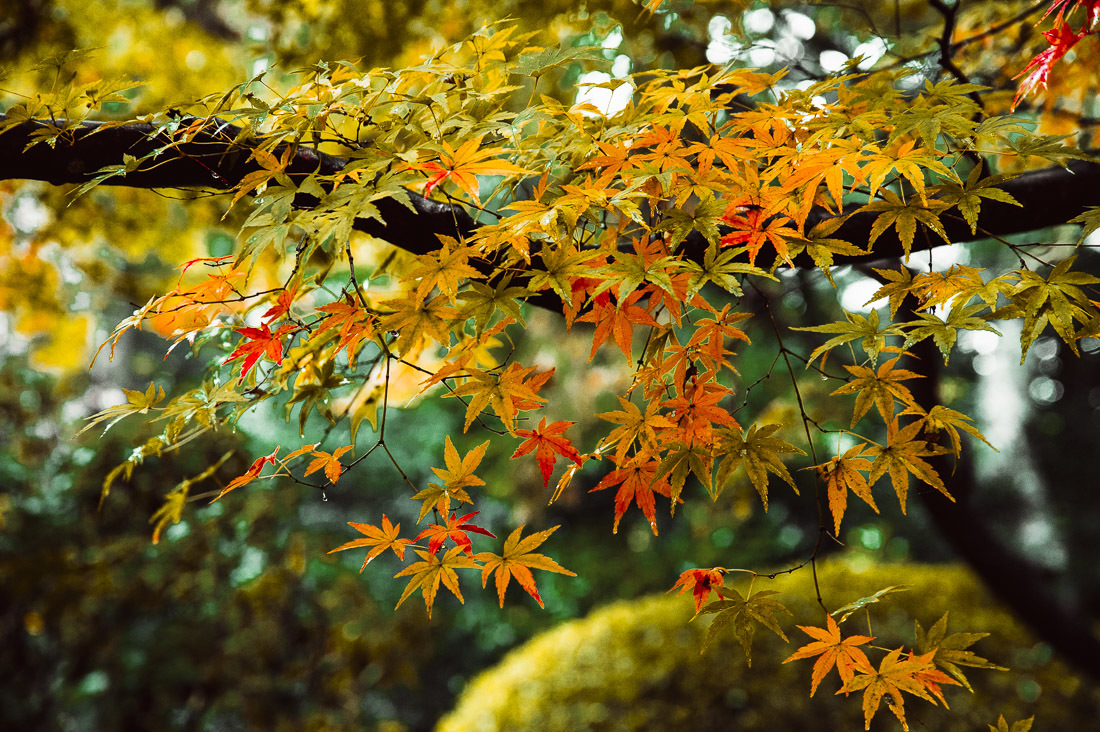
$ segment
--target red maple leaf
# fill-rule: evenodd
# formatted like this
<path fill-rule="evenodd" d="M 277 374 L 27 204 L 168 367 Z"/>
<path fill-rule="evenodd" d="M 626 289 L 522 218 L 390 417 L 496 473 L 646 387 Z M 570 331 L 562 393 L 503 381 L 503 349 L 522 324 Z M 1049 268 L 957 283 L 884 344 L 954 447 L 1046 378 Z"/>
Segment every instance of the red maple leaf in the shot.
<path fill-rule="evenodd" d="M 298 326 L 291 324 L 284 325 L 272 334 L 268 324 L 262 324 L 260 328 L 237 328 L 236 331 L 250 340 L 240 344 L 223 363 L 228 363 L 238 358 L 244 358 L 238 383 L 242 382 L 248 373 L 263 356 L 267 356 L 272 361 L 278 364 L 282 364 L 283 349 L 282 338 L 292 332 L 298 330 Z"/>
<path fill-rule="evenodd" d="M 512 460 L 536 450 L 536 458 L 541 472 L 544 478 L 544 489 L 548 485 L 557 454 L 573 461 L 578 465 L 583 464 L 580 455 L 567 438 L 560 435 L 575 422 L 559 421 L 546 425 L 546 421 L 543 417 L 535 430 L 516 430 L 516 436 L 527 438 L 512 455 Z"/>
<path fill-rule="evenodd" d="M 720 598 L 726 599 L 720 588 L 724 581 L 725 568 L 717 567 L 709 569 L 691 569 L 682 573 L 676 583 L 668 590 L 669 594 L 679 586 L 678 596 L 691 589 L 697 614 L 702 607 L 713 590 Z"/>
<path fill-rule="evenodd" d="M 1058 61 L 1082 38 L 1089 34 L 1084 28 L 1080 33 L 1074 33 L 1067 24 L 1062 23 L 1043 34 L 1051 46 L 1034 57 L 1025 69 L 1013 79 L 1029 74 L 1021 84 L 1017 94 L 1012 103 L 1013 111 L 1021 99 L 1039 87 L 1046 89 L 1048 76 L 1054 64 Z"/>
<path fill-rule="evenodd" d="M 435 554 L 447 539 L 454 541 L 457 546 L 462 547 L 464 552 L 472 557 L 472 543 L 466 532 L 470 531 L 496 539 L 494 534 L 479 526 L 466 522 L 480 512 L 474 512 L 457 518 L 453 511 L 449 519 L 445 519 L 445 525 L 432 524 L 413 540 L 417 541 L 430 536 L 428 549 L 430 554 Z"/>

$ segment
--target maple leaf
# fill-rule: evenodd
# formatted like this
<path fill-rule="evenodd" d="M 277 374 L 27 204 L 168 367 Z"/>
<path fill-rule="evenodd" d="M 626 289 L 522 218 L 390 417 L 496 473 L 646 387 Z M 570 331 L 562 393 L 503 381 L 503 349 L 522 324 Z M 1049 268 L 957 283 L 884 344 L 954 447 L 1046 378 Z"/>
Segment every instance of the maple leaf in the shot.
<path fill-rule="evenodd" d="M 918 405 L 912 404 L 899 414 L 904 415 L 915 415 L 919 417 L 925 434 L 934 438 L 941 432 L 947 433 L 953 454 L 958 458 L 961 453 L 961 441 L 960 430 L 977 438 L 996 451 L 995 447 L 990 443 L 981 432 L 970 423 L 972 419 L 965 414 L 941 405 L 935 405 L 927 413 Z"/>
<path fill-rule="evenodd" d="M 449 343 L 448 331 L 458 312 L 447 304 L 447 297 L 442 294 L 430 300 L 419 297 L 414 293 L 405 298 L 386 301 L 382 304 L 394 310 L 382 318 L 378 325 L 379 330 L 397 332 L 398 336 L 391 345 L 391 349 L 405 356 L 415 353 L 427 338 L 442 344 Z"/>
<path fill-rule="evenodd" d="M 923 378 L 923 375 L 904 369 L 893 369 L 900 356 L 883 363 L 876 371 L 863 366 L 843 366 L 855 379 L 835 390 L 831 395 L 856 394 L 856 402 L 851 423 L 853 427 L 870 408 L 874 403 L 885 423 L 891 422 L 894 415 L 894 403 L 896 398 L 906 405 L 914 404 L 914 398 L 908 388 L 898 382 L 915 378 Z"/>
<path fill-rule="evenodd" d="M 432 253 L 420 255 L 417 259 L 420 266 L 410 272 L 404 279 L 412 281 L 419 280 L 416 290 L 417 297 L 423 299 L 436 287 L 453 302 L 462 278 L 475 278 L 479 276 L 479 272 L 468 264 L 469 254 L 469 247 L 460 247 L 454 238 L 440 234 L 439 238 L 443 245 L 440 249 Z"/>
<path fill-rule="evenodd" d="M 859 209 L 856 213 L 880 212 L 872 225 L 868 242 L 868 247 L 893 224 L 897 232 L 907 261 L 912 247 L 918 223 L 935 232 L 947 243 L 951 243 L 943 226 L 939 219 L 939 213 L 947 206 L 940 201 L 935 200 L 925 203 L 916 198 L 905 201 L 888 189 L 883 189 L 879 192 L 885 200 L 875 200 Z"/>
<path fill-rule="evenodd" d="M 843 623 L 852 615 L 857 612 L 864 609 L 868 606 L 880 602 L 889 595 L 908 590 L 907 586 L 901 585 L 899 586 L 891 586 L 881 589 L 870 595 L 856 600 L 832 612 L 832 616 L 840 615 L 840 619 L 837 623 Z"/>
<path fill-rule="evenodd" d="M 773 275 L 753 265 L 734 260 L 738 255 L 736 250 L 720 251 L 713 241 L 708 247 L 704 255 L 703 262 L 687 261 L 683 262 L 684 269 L 690 274 L 687 283 L 687 300 L 700 291 L 707 282 L 711 282 L 736 296 L 740 296 L 743 292 L 739 278 L 749 274 L 774 279 Z"/>
<path fill-rule="evenodd" d="M 215 502 L 231 491 L 249 483 L 259 476 L 265 464 L 275 464 L 277 454 L 281 448 L 277 446 L 271 454 L 256 459 L 244 474 L 236 478 L 227 485 L 212 502 Z"/>
<path fill-rule="evenodd" d="M 729 388 L 712 381 L 700 381 L 693 383 L 689 381 L 680 395 L 661 403 L 662 406 L 673 410 L 672 420 L 675 426 L 676 438 L 688 445 L 697 444 L 709 444 L 712 440 L 714 424 L 738 429 L 739 426 L 728 410 L 718 405 L 720 401 L 732 393 Z"/>
<path fill-rule="evenodd" d="M 580 466 L 582 462 L 580 455 L 569 440 L 561 435 L 576 422 L 558 421 L 546 426 L 546 419 L 542 418 L 535 430 L 516 430 L 516 435 L 527 439 L 516 450 L 510 458 L 515 459 L 536 450 L 536 457 L 544 482 L 544 488 L 548 487 L 549 481 L 558 454 Z"/>
<path fill-rule="evenodd" d="M 871 721 L 877 711 L 884 696 L 889 696 L 888 706 L 898 719 L 907 732 L 909 728 L 904 714 L 904 701 L 901 692 L 905 691 L 929 701 L 934 701 L 926 690 L 924 685 L 917 675 L 930 669 L 932 664 L 913 659 L 901 660 L 901 647 L 888 653 L 875 672 L 857 674 L 843 685 L 837 694 L 864 690 L 863 707 L 865 718 L 865 729 L 869 730 Z"/>
<path fill-rule="evenodd" d="M 721 588 L 724 582 L 725 569 L 721 567 L 706 569 L 690 569 L 683 572 L 673 586 L 668 590 L 666 595 L 679 587 L 678 596 L 689 590 L 692 592 L 696 613 L 699 613 L 704 603 L 709 599 L 711 592 L 715 592 L 722 600 L 726 597 Z"/>
<path fill-rule="evenodd" d="M 477 175 L 520 175 L 534 172 L 503 160 L 490 160 L 493 156 L 510 153 L 502 148 L 493 148 L 481 149 L 482 135 L 462 143 L 456 151 L 445 140 L 442 144 L 443 150 L 439 156 L 439 162 L 430 162 L 411 165 L 411 169 L 427 172 L 431 176 L 425 186 L 425 197 L 430 196 L 433 189 L 445 180 L 450 179 L 475 200 L 479 202 Z"/>
<path fill-rule="evenodd" d="M 957 633 L 946 635 L 948 613 L 945 613 L 926 633 L 919 622 L 915 620 L 915 637 L 920 654 L 934 653 L 933 663 L 954 678 L 956 682 L 973 692 L 972 688 L 959 666 L 998 670 L 1009 670 L 990 662 L 966 649 L 983 638 L 987 637 L 990 633 Z"/>
<path fill-rule="evenodd" d="M 1010 727 L 1004 716 L 1000 715 L 997 726 L 988 725 L 990 732 L 1030 732 L 1034 720 L 1034 716 L 1026 719 L 1016 721 Z"/>
<path fill-rule="evenodd" d="M 872 495 L 869 484 L 860 471 L 869 471 L 873 464 L 861 454 L 864 448 L 869 446 L 865 443 L 860 443 L 847 450 L 843 456 L 833 458 L 827 463 L 815 466 L 821 479 L 826 483 L 830 510 L 834 518 L 834 535 L 839 533 L 839 526 L 846 510 L 847 492 L 850 490 L 862 499 L 877 513 L 879 512 Z"/>
<path fill-rule="evenodd" d="M 596 414 L 599 418 L 619 425 L 606 436 L 601 444 L 609 446 L 618 444 L 613 461 L 617 464 L 622 463 L 627 449 L 637 441 L 641 451 L 648 452 L 657 446 L 657 430 L 673 429 L 675 425 L 666 417 L 656 413 L 661 405 L 655 400 L 648 403 L 644 414 L 632 401 L 618 397 L 623 410 Z"/>
<path fill-rule="evenodd" d="M 624 465 L 608 474 L 594 487 L 588 492 L 593 492 L 620 485 L 615 497 L 615 511 L 613 533 L 617 533 L 619 521 L 633 500 L 649 522 L 654 535 L 658 533 L 655 518 L 655 492 L 670 498 L 671 488 L 666 479 L 654 479 L 659 464 L 655 461 L 646 461 L 636 456 Z"/>
<path fill-rule="evenodd" d="M 916 146 L 917 139 L 910 139 L 906 141 L 896 140 L 885 152 L 874 144 L 864 146 L 863 151 L 866 155 L 863 161 L 862 173 L 867 177 L 870 187 L 869 198 L 873 200 L 880 191 L 888 201 L 872 203 L 886 203 L 888 208 L 903 206 L 899 197 L 889 189 L 879 189 L 891 173 L 900 174 L 915 188 L 922 204 L 926 200 L 924 172 L 920 168 L 926 168 L 949 180 L 957 180 L 957 176 L 934 156 L 938 154 L 936 150 L 929 150 Z M 917 209 L 911 209 L 908 215 L 918 218 L 922 218 Z M 873 228 L 870 240 L 877 238 Z M 899 221 L 899 233 L 905 238 Z M 865 206 L 862 210 L 877 210 Z"/>
<path fill-rule="evenodd" d="M 1084 37 L 1089 33 L 1084 29 L 1079 33 L 1074 33 L 1067 23 L 1058 23 L 1055 27 L 1043 34 L 1050 46 L 1032 59 L 1021 73 L 1014 77 L 1016 79 L 1028 73 L 1013 100 L 1010 111 L 1014 111 L 1020 100 L 1039 87 L 1046 89 L 1049 74 L 1054 64 L 1058 61 Z"/>
<path fill-rule="evenodd" d="M 715 495 L 711 479 L 713 464 L 713 456 L 708 446 L 692 445 L 677 441 L 672 443 L 668 452 L 661 461 L 654 477 L 655 480 L 667 479 L 671 484 L 670 509 L 673 516 L 688 474 L 693 473 L 711 495 Z"/>
<path fill-rule="evenodd" d="M 798 232 L 785 224 L 791 220 L 784 216 L 776 216 L 756 206 L 742 206 L 732 205 L 722 220 L 733 230 L 721 238 L 722 247 L 742 245 L 746 246 L 750 264 L 754 264 L 756 258 L 765 243 L 770 243 L 779 255 L 788 265 L 792 266 L 787 239 L 798 237 Z"/>
<path fill-rule="evenodd" d="M 448 551 L 442 558 L 429 552 L 416 549 L 413 551 L 423 560 L 413 564 L 396 574 L 395 578 L 405 576 L 411 577 L 396 605 L 395 610 L 416 590 L 420 588 L 426 606 L 428 618 L 430 621 L 433 604 L 441 582 L 449 590 L 464 604 L 455 569 L 464 568 L 476 568 L 480 566 L 471 558 L 464 555 L 462 546 L 456 546 Z"/>
<path fill-rule="evenodd" d="M 249 340 L 241 343 L 222 363 L 228 363 L 239 358 L 244 358 L 241 368 L 238 384 L 242 383 L 249 372 L 263 356 L 280 365 L 283 357 L 283 346 L 282 339 L 288 334 L 299 330 L 298 326 L 291 324 L 283 325 L 273 334 L 267 324 L 262 324 L 260 328 L 242 327 L 234 330 Z"/>
<path fill-rule="evenodd" d="M 906 266 L 900 265 L 898 271 L 874 268 L 873 271 L 888 282 L 880 287 L 863 305 L 867 306 L 887 296 L 891 318 L 893 318 L 906 296 L 910 294 L 913 283 L 911 272 Z"/>
<path fill-rule="evenodd" d="M 1075 254 L 1058 263 L 1046 278 L 1030 270 L 1018 270 L 1013 274 L 1019 277 L 1018 283 L 1007 293 L 1012 304 L 995 312 L 993 317 L 1025 317 L 1020 338 L 1023 364 L 1030 346 L 1049 323 L 1075 354 L 1079 355 L 1074 321 L 1085 322 L 1096 317 L 1097 308 L 1079 286 L 1100 283 L 1100 279 L 1090 274 L 1070 270 L 1076 258 Z"/>
<path fill-rule="evenodd" d="M 825 629 L 812 626 L 797 626 L 801 630 L 816 640 L 800 648 L 782 663 L 787 663 L 794 660 L 818 657 L 813 668 L 811 682 L 811 697 L 814 695 L 819 684 L 834 666 L 844 684 L 847 684 L 855 675 L 857 668 L 867 673 L 874 673 L 874 669 L 864 652 L 857 647 L 873 640 L 874 636 L 854 635 L 845 638 L 841 635 L 839 626 L 831 616 L 826 616 L 827 625 Z"/>
<path fill-rule="evenodd" d="M 720 450 L 723 455 L 720 463 L 716 482 L 719 493 L 732 473 L 743 464 L 747 475 L 760 496 L 765 510 L 768 510 L 768 472 L 777 475 L 799 493 L 792 477 L 780 458 L 781 454 L 807 454 L 802 450 L 773 435 L 783 425 L 773 424 L 759 428 L 754 424 L 743 437 L 737 432 L 726 430 L 721 433 L 723 438 Z"/>
<path fill-rule="evenodd" d="M 315 329 L 313 339 L 331 329 L 339 328 L 339 341 L 334 355 L 346 348 L 349 363 L 354 369 L 362 343 L 374 337 L 376 320 L 371 314 L 352 298 L 351 293 L 345 293 L 343 301 L 337 301 L 320 306 L 316 310 L 326 315 Z"/>
<path fill-rule="evenodd" d="M 539 546 L 560 527 L 556 526 L 544 531 L 532 534 L 521 540 L 520 536 L 525 525 L 520 525 L 506 538 L 501 555 L 490 552 L 478 553 L 473 559 L 483 563 L 481 567 L 482 572 L 483 588 L 486 586 L 489 575 L 495 573 L 495 582 L 501 608 L 510 579 L 515 578 L 522 588 L 536 600 L 540 607 L 545 607 L 537 589 L 531 569 L 538 569 L 572 576 L 576 575 L 545 555 L 531 551 Z"/>
<path fill-rule="evenodd" d="M 940 688 L 941 684 L 959 685 L 959 682 L 932 666 L 936 654 L 935 650 L 918 656 L 910 649 L 908 659 L 909 660 L 929 665 L 926 669 L 915 672 L 913 678 L 919 683 L 933 696 L 937 699 L 947 708 L 947 703 Z"/>
<path fill-rule="evenodd" d="M 593 309 L 577 318 L 575 322 L 592 322 L 596 324 L 589 361 L 593 359 L 604 342 L 611 336 L 629 362 L 632 358 L 633 324 L 655 327 L 659 325 L 644 308 L 635 304 L 642 295 L 642 291 L 635 291 L 613 306 L 606 292 L 594 300 Z"/>
<path fill-rule="evenodd" d="M 554 368 L 531 376 L 537 367 L 522 368 L 518 363 L 512 362 L 500 373 L 473 369 L 468 371 L 470 378 L 463 384 L 453 389 L 446 397 L 471 396 L 465 418 L 464 431 L 468 430 L 472 423 L 487 405 L 492 407 L 495 413 L 509 433 L 515 433 L 515 421 L 518 411 L 534 409 L 547 400 L 536 394 L 553 374 Z"/>
<path fill-rule="evenodd" d="M 122 389 L 127 398 L 127 403 L 108 407 L 88 418 L 88 424 L 78 432 L 77 436 L 103 421 L 112 420 L 104 427 L 103 434 L 115 424 L 124 418 L 134 414 L 145 414 L 166 397 L 163 387 L 156 386 L 152 380 L 144 392 L 138 390 Z"/>
<path fill-rule="evenodd" d="M 330 483 L 334 484 L 338 482 L 344 469 L 339 459 L 344 454 L 353 448 L 353 444 L 338 448 L 332 454 L 322 451 L 315 451 L 311 454 L 316 458 L 310 463 L 303 475 L 308 476 L 317 471 L 322 469 Z"/>
<path fill-rule="evenodd" d="M 445 438 L 445 469 L 432 467 L 433 472 L 443 481 L 442 485 L 433 483 L 426 489 L 415 494 L 411 499 L 423 501 L 418 519 L 418 523 L 434 509 L 445 515 L 449 511 L 451 499 L 464 503 L 473 503 L 464 487 L 484 485 L 484 481 L 472 474 L 483 458 L 489 444 L 487 440 L 460 458 L 448 434 Z"/>
<path fill-rule="evenodd" d="M 473 512 L 457 518 L 453 511 L 443 525 L 432 524 L 415 537 L 414 542 L 430 536 L 428 551 L 434 555 L 447 539 L 451 540 L 469 556 L 473 557 L 472 548 L 472 543 L 466 532 L 472 532 L 495 538 L 495 535 L 487 530 L 468 521 L 481 512 Z"/>
<path fill-rule="evenodd" d="M 894 324 L 887 324 L 880 329 L 880 318 L 877 310 L 872 310 L 866 317 L 856 313 L 844 312 L 848 323 L 836 322 L 820 326 L 796 327 L 791 330 L 807 331 L 838 334 L 812 352 L 807 362 L 807 369 L 817 357 L 827 353 L 839 345 L 860 339 L 860 345 L 873 362 L 877 362 L 878 355 L 886 346 L 885 337 L 902 334 Z"/>
<path fill-rule="evenodd" d="M 982 302 L 961 307 L 957 306 L 950 309 L 945 320 L 935 313 L 920 312 L 916 314 L 919 320 L 898 324 L 902 328 L 909 328 L 909 333 L 902 347 L 906 348 L 929 337 L 933 339 L 944 358 L 945 366 L 948 362 L 949 354 L 955 343 L 959 329 L 992 332 L 1000 336 L 1000 332 L 988 324 L 983 318 L 974 315 L 987 307 Z"/>
<path fill-rule="evenodd" d="M 263 313 L 261 317 L 265 323 L 269 325 L 279 319 L 288 315 L 290 310 L 291 305 L 297 293 L 297 287 L 287 289 L 281 289 L 276 299 L 275 304 Z"/>
<path fill-rule="evenodd" d="M 884 447 L 877 445 L 872 445 L 864 455 L 875 458 L 867 482 L 873 485 L 879 478 L 888 473 L 898 498 L 903 514 L 905 514 L 909 472 L 914 475 L 923 482 L 937 489 L 946 497 L 954 501 L 935 469 L 922 458 L 948 453 L 946 448 L 931 445 L 915 437 L 923 425 L 918 420 L 897 431 L 895 421 L 888 429 L 888 444 Z"/>
<path fill-rule="evenodd" d="M 330 554 L 344 550 L 362 547 L 371 547 L 360 570 L 361 573 L 371 561 L 380 555 L 387 549 L 391 549 L 399 559 L 404 560 L 405 550 L 411 542 L 398 536 L 400 528 L 400 523 L 395 525 L 391 523 L 387 516 L 383 514 L 381 528 L 368 524 L 348 522 L 349 525 L 367 537 L 350 541 L 328 552 Z"/>
<path fill-rule="evenodd" d="M 745 652 L 747 664 L 751 667 L 751 646 L 757 623 L 770 629 L 786 642 L 789 642 L 778 623 L 775 615 L 780 612 L 791 614 L 784 605 L 769 597 L 780 593 L 773 590 L 765 590 L 757 592 L 746 598 L 735 590 L 726 588 L 729 598 L 713 602 L 702 609 L 702 614 L 717 614 L 709 628 L 703 644 L 703 651 L 722 629 L 732 624 L 734 634 Z"/>
<path fill-rule="evenodd" d="M 729 303 L 711 317 L 699 320 L 693 333 L 687 344 L 689 348 L 697 347 L 701 362 L 709 366 L 708 371 L 718 371 L 724 363 L 736 373 L 726 356 L 730 353 L 724 349 L 725 339 L 730 338 L 751 343 L 748 335 L 734 324 L 751 317 L 750 314 L 731 311 L 731 307 Z"/>
<path fill-rule="evenodd" d="M 981 199 L 985 198 L 1017 206 L 1021 205 L 1010 193 L 996 187 L 1014 176 L 1000 174 L 982 178 L 983 163 L 979 161 L 971 170 L 965 185 L 950 183 L 945 184 L 941 187 L 946 195 L 942 200 L 950 204 L 957 206 L 970 226 L 972 234 L 976 233 L 981 203 Z"/>

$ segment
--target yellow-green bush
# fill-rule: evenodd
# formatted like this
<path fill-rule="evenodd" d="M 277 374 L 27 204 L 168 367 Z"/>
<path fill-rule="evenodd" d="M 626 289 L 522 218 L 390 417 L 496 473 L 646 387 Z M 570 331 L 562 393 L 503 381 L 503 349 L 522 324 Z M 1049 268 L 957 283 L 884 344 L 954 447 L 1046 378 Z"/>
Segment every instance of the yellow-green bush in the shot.
<path fill-rule="evenodd" d="M 732 633 L 724 633 L 700 656 L 700 648 L 710 618 L 702 616 L 690 623 L 693 608 L 689 597 L 659 596 L 618 603 L 536 637 L 471 682 L 453 712 L 441 721 L 437 732 L 487 732 L 493 730 L 713 730 L 858 730 L 864 727 L 860 696 L 835 696 L 839 684 L 834 670 L 811 699 L 809 693 L 812 661 L 780 662 L 810 639 L 793 625 L 824 624 L 823 612 L 815 600 L 809 569 L 773 580 L 757 579 L 753 589 L 775 589 L 794 617 L 789 627 L 790 646 L 763 627 L 755 635 L 751 669 Z M 990 632 L 970 650 L 1011 671 L 965 669 L 976 693 L 954 686 L 943 687 L 951 710 L 906 695 L 907 716 L 912 730 L 983 730 L 1002 713 L 1010 720 L 1036 715 L 1036 729 L 1082 729 L 1100 717 L 1100 688 L 1070 672 L 985 593 L 971 573 L 955 566 L 891 565 L 859 569 L 854 564 L 836 561 L 820 571 L 822 591 L 834 607 L 872 594 L 883 587 L 905 583 L 910 589 L 871 607 L 871 629 L 876 645 L 887 648 L 914 645 L 912 618 L 927 628 L 949 610 L 948 632 Z M 884 704 L 870 728 L 886 730 L 901 729 Z M 867 617 L 857 614 L 843 624 L 844 634 L 867 633 Z M 876 665 L 883 654 L 876 651 L 871 657 Z"/>

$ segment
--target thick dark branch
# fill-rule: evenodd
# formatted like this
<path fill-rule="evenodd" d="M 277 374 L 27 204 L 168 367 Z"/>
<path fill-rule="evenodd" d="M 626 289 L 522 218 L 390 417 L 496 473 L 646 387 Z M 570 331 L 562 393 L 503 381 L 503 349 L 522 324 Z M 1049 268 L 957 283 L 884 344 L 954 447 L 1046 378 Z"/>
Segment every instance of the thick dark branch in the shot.
<path fill-rule="evenodd" d="M 998 236 L 1021 234 L 1065 223 L 1081 213 L 1089 206 L 1100 206 L 1100 164 L 1074 162 L 1069 169 L 1051 168 L 1025 173 L 999 187 L 1021 203 L 1019 207 L 983 198 L 977 232 L 973 234 L 961 215 L 941 217 L 941 221 L 951 243 L 968 242 Z M 869 241 L 871 229 L 877 214 L 855 214 L 831 236 L 863 247 Z M 904 256 L 904 249 L 895 231 L 891 229 L 876 239 L 872 254 L 856 257 L 845 257 L 841 263 L 859 263 Z M 944 244 L 938 235 L 926 231 L 923 238 L 920 231 L 913 245 L 913 250 L 922 250 Z"/>
<path fill-rule="evenodd" d="M 248 153 L 257 140 L 238 142 L 239 128 L 228 124 L 210 125 L 194 139 L 167 147 L 173 140 L 151 124 L 136 123 L 114 126 L 87 122 L 66 134 L 53 145 L 37 144 L 25 150 L 33 133 L 47 127 L 43 122 L 25 123 L 0 134 L 0 179 L 42 180 L 56 185 L 88 182 L 104 167 L 123 164 L 125 154 L 140 158 L 162 150 L 133 173 L 108 179 L 103 184 L 148 188 L 208 188 L 229 190 L 260 166 Z M 1022 204 L 1018 207 L 984 199 L 978 233 L 972 233 L 961 217 L 944 216 L 942 221 L 951 242 L 965 242 L 983 238 L 1024 233 L 1063 223 L 1093 205 L 1100 205 L 1100 164 L 1074 163 L 1070 169 L 1052 168 L 1023 174 L 1000 187 Z M 377 203 L 386 224 L 360 218 L 355 227 L 415 253 L 438 250 L 438 234 L 460 237 L 475 230 L 477 225 L 461 207 L 432 201 L 410 193 L 415 212 L 388 198 Z M 348 161 L 299 145 L 286 172 L 294 179 L 315 172 L 326 175 L 338 172 Z M 876 213 L 865 213 L 850 217 L 832 236 L 864 247 L 868 241 Z M 852 264 L 902 256 L 903 245 L 892 227 L 875 241 L 873 254 L 843 260 Z M 695 233 L 684 248 L 689 257 L 701 259 L 706 245 Z M 915 240 L 913 248 L 919 250 L 941 245 L 939 237 L 931 235 Z M 807 256 L 796 263 L 812 267 Z M 312 202 L 304 197 L 300 205 L 309 206 Z M 826 218 L 823 211 L 811 221 Z"/>
<path fill-rule="evenodd" d="M 227 124 L 209 125 L 191 140 L 174 142 L 171 136 L 151 124 L 135 123 L 115 126 L 88 122 L 66 133 L 51 146 L 41 142 L 28 148 L 33 134 L 47 128 L 45 123 L 25 123 L 0 134 L 0 179 L 40 180 L 56 185 L 86 183 L 105 167 L 123 165 L 125 155 L 140 159 L 150 156 L 136 171 L 106 179 L 102 184 L 144 188 L 198 188 L 230 190 L 251 172 L 263 169 L 249 154 L 259 140 L 238 141 L 242 128 Z M 409 192 L 415 211 L 390 198 L 375 202 L 386 225 L 372 219 L 357 219 L 355 228 L 418 254 L 439 249 L 438 233 L 460 238 L 476 229 L 476 225 L 463 208 L 433 201 Z M 342 170 L 347 160 L 299 145 L 286 171 L 293 180 L 314 173 L 330 175 Z M 316 201 L 303 196 L 302 206 L 316 205 Z M 0 125 L 7 118 L 0 114 Z"/>

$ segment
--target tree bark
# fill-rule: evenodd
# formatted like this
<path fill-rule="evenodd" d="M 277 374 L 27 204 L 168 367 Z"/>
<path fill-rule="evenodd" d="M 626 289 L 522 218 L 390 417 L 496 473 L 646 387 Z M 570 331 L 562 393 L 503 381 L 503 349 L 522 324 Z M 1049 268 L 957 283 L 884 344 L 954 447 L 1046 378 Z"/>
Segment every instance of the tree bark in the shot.
<path fill-rule="evenodd" d="M 87 183 L 104 167 L 124 165 L 124 155 L 147 159 L 135 171 L 105 180 L 103 184 L 147 188 L 200 188 L 230 190 L 247 175 L 262 168 L 249 154 L 261 140 L 240 140 L 240 127 L 214 121 L 190 141 L 173 143 L 171 135 L 156 126 L 139 122 L 118 124 L 86 122 L 68 131 L 52 145 L 31 142 L 50 125 L 42 121 L 25 122 L 0 133 L 0 179 L 42 180 L 55 185 Z M 975 234 L 961 217 L 944 216 L 943 224 L 951 243 L 1024 233 L 1064 223 L 1092 205 L 1100 205 L 1100 164 L 1074 163 L 1068 168 L 1053 168 L 1025 173 L 1001 186 L 1020 203 L 1020 207 L 984 199 L 979 229 Z M 439 249 L 439 233 L 459 238 L 476 230 L 477 225 L 461 207 L 431 200 L 410 192 L 415 212 L 389 198 L 377 202 L 386 224 L 370 219 L 357 219 L 355 228 L 381 238 L 416 254 Z M 340 171 L 349 161 L 304 145 L 296 147 L 286 173 L 293 179 L 313 174 L 330 175 Z M 866 247 L 877 213 L 853 215 L 831 236 Z M 843 259 L 846 264 L 902 257 L 905 248 L 892 227 L 876 240 L 872 254 Z M 687 257 L 700 261 L 707 244 L 695 231 L 684 246 Z M 944 243 L 932 235 L 913 241 L 914 250 L 928 249 Z M 317 205 L 316 199 L 303 195 L 298 202 L 303 209 Z M 808 256 L 799 258 L 797 266 L 813 267 Z M 818 211 L 809 223 L 825 219 L 828 214 Z M 9 118 L 0 114 L 0 127 Z"/>
<path fill-rule="evenodd" d="M 960 559 L 969 565 L 995 597 L 1003 603 L 1040 639 L 1048 643 L 1063 660 L 1094 679 L 1100 679 L 1100 639 L 1093 630 L 1094 620 L 1087 617 L 1080 608 L 1067 605 L 1052 593 L 1041 569 L 999 538 L 971 503 L 975 487 L 972 461 L 962 460 L 954 466 L 949 455 L 928 458 L 955 500 L 951 501 L 939 492 L 927 486 L 916 492 L 921 498 L 924 507 L 940 534 L 950 543 Z M 914 355 L 922 361 L 925 378 L 915 382 L 910 388 L 916 401 L 926 409 L 939 402 L 936 394 L 942 357 L 930 338 L 911 347 Z"/>

